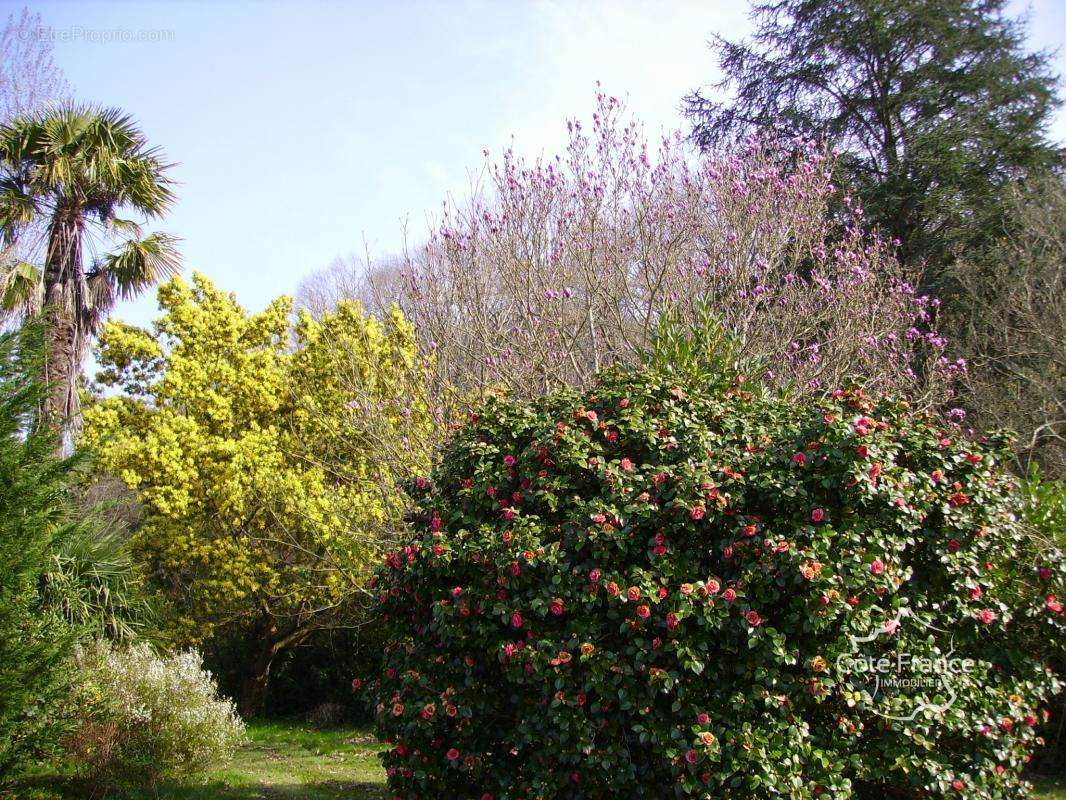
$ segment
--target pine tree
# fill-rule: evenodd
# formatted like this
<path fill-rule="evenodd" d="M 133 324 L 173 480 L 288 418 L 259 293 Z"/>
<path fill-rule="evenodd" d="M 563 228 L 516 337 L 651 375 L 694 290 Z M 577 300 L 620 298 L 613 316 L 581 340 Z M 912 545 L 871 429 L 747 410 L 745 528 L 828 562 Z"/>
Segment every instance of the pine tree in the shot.
<path fill-rule="evenodd" d="M 823 138 L 841 149 L 842 178 L 856 187 L 868 218 L 887 236 L 900 241 L 900 257 L 910 265 L 928 264 L 927 281 L 935 285 L 958 249 L 980 246 L 1005 230 L 1004 197 L 1011 184 L 1056 162 L 1056 152 L 1045 136 L 1049 117 L 1058 103 L 1047 54 L 1025 52 L 1023 22 L 1005 15 L 1006 0 L 760 0 L 753 5 L 754 36 L 750 42 L 711 41 L 725 78 L 715 88 L 732 93 L 723 103 L 695 91 L 684 99 L 696 140 L 705 146 L 738 140 L 752 133 Z"/>
<path fill-rule="evenodd" d="M 42 589 L 56 552 L 80 523 L 69 514 L 74 461 L 55 457 L 56 435 L 46 426 L 39 425 L 37 415 L 43 391 L 30 377 L 38 374 L 42 349 L 39 329 L 0 336 L 0 785 L 14 778 L 27 759 L 53 744 L 63 727 L 55 706 L 64 696 L 69 676 L 68 663 L 77 630 L 42 601 Z"/>

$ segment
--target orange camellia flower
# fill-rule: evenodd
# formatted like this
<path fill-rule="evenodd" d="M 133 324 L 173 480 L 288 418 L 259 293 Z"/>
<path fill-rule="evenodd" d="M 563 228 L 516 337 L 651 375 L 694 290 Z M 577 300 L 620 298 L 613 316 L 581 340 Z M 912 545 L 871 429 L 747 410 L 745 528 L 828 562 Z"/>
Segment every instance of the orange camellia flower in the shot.
<path fill-rule="evenodd" d="M 594 653 L 596 648 L 593 644 L 586 642 L 581 645 L 581 650 L 582 654 L 586 656 L 590 656 Z"/>
<path fill-rule="evenodd" d="M 827 667 L 827 661 L 821 656 L 816 656 L 811 661 L 811 668 L 816 673 L 821 673 L 825 671 Z"/>
<path fill-rule="evenodd" d="M 800 567 L 800 572 L 803 577 L 808 580 L 812 580 L 820 574 L 822 567 L 820 563 L 812 561 L 804 561 Z"/>

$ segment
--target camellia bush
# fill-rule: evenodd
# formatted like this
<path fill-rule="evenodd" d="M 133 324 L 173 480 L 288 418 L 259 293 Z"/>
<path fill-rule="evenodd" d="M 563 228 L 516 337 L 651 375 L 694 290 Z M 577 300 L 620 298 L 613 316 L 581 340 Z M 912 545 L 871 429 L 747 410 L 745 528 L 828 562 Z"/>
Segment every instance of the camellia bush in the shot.
<path fill-rule="evenodd" d="M 1054 650 L 1063 640 L 1061 556 L 1035 553 L 1015 522 L 1015 490 L 997 443 L 974 444 L 939 419 L 850 388 L 799 404 L 738 373 L 715 379 L 661 367 L 644 372 L 609 370 L 589 391 L 564 390 L 532 403 L 492 397 L 455 434 L 431 478 L 418 481 L 413 541 L 389 556 L 376 581 L 389 638 L 381 674 L 356 678 L 391 749 L 383 756 L 396 798 L 479 798 L 487 800 L 550 798 L 1020 798 L 1025 792 L 1022 769 L 1036 746 L 1044 702 L 1057 687 L 1042 654 L 1024 646 L 1035 633 Z"/>

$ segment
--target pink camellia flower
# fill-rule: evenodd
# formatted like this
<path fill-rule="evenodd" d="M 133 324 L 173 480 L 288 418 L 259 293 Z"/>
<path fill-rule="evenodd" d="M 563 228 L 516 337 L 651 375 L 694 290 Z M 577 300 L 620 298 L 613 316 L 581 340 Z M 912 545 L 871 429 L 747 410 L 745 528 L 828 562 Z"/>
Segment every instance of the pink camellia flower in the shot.
<path fill-rule="evenodd" d="M 509 454 L 504 457 L 503 461 L 506 467 L 513 467 L 516 462 L 515 456 Z"/>
<path fill-rule="evenodd" d="M 634 468 L 633 463 L 629 458 L 622 458 L 620 464 L 621 469 L 626 472 L 632 472 Z"/>
<path fill-rule="evenodd" d="M 509 521 L 514 519 L 515 515 L 515 510 L 512 508 L 506 508 L 503 512 L 503 518 Z"/>
<path fill-rule="evenodd" d="M 962 791 L 964 788 L 964 782 L 960 779 L 957 778 L 952 781 L 951 785 L 954 790 L 958 791 Z"/>
<path fill-rule="evenodd" d="M 625 409 L 630 406 L 630 402 L 629 398 L 622 398 L 619 403 L 620 408 Z"/>
<path fill-rule="evenodd" d="M 640 589 L 634 586 L 627 589 L 627 598 L 631 601 L 635 601 L 639 599 L 641 595 Z"/>
<path fill-rule="evenodd" d="M 718 580 L 712 578 L 705 583 L 705 587 L 706 591 L 710 594 L 717 594 L 720 590 L 720 584 Z"/>
<path fill-rule="evenodd" d="M 354 678 L 352 681 L 352 687 L 353 691 L 357 691 L 361 689 L 363 684 L 362 680 L 359 678 Z"/>
<path fill-rule="evenodd" d="M 971 599 L 975 600 L 979 600 L 983 595 L 983 589 L 979 586 L 971 589 L 969 593 Z"/>
<path fill-rule="evenodd" d="M 666 615 L 666 621 L 668 629 L 673 630 L 678 626 L 678 618 L 676 614 L 671 612 Z"/>
<path fill-rule="evenodd" d="M 561 616 L 564 612 L 564 604 L 561 598 L 554 598 L 551 602 L 549 607 L 552 614 L 556 616 Z"/>
<path fill-rule="evenodd" d="M 646 605 L 642 604 L 637 607 L 636 612 L 639 617 L 643 619 L 647 619 L 650 615 L 650 608 Z"/>
<path fill-rule="evenodd" d="M 447 751 L 446 756 L 450 761 L 455 761 L 460 757 L 460 753 L 457 749 L 453 747 Z"/>
<path fill-rule="evenodd" d="M 705 514 L 705 509 L 701 506 L 697 506 L 690 511 L 690 515 L 691 519 L 696 520 L 700 520 L 704 518 Z"/>
<path fill-rule="evenodd" d="M 874 463 L 868 471 L 869 478 L 876 480 L 882 472 L 882 467 L 879 463 Z"/>
<path fill-rule="evenodd" d="M 875 559 L 870 566 L 870 572 L 875 575 L 882 575 L 885 571 L 885 565 L 881 559 Z"/>
<path fill-rule="evenodd" d="M 1062 613 L 1063 609 L 1063 603 L 1053 594 L 1046 595 L 1045 603 L 1048 610 L 1054 613 Z"/>
<path fill-rule="evenodd" d="M 695 764 L 698 759 L 698 755 L 696 751 L 690 748 L 685 754 L 685 759 L 688 764 Z"/>
<path fill-rule="evenodd" d="M 760 616 L 757 612 L 753 610 L 749 610 L 745 615 L 747 622 L 754 627 L 761 625 L 762 620 Z"/>
<path fill-rule="evenodd" d="M 869 448 L 865 445 L 861 445 L 856 447 L 856 451 L 860 458 L 864 459 L 868 457 L 869 453 Z"/>
<path fill-rule="evenodd" d="M 592 583 L 598 583 L 602 576 L 601 569 L 595 568 L 589 573 L 589 578 Z"/>
<path fill-rule="evenodd" d="M 457 598 L 462 595 L 463 591 L 462 587 L 457 586 L 453 588 L 451 592 L 452 596 Z"/>
<path fill-rule="evenodd" d="M 701 725 L 709 724 L 710 718 L 708 714 L 704 713 L 700 713 L 697 717 L 697 723 Z"/>
<path fill-rule="evenodd" d="M 887 621 L 884 625 L 884 631 L 889 635 L 893 635 L 898 629 L 900 624 L 897 619 L 892 619 Z"/>
<path fill-rule="evenodd" d="M 802 452 L 796 452 L 792 458 L 793 463 L 801 467 L 805 465 L 807 460 L 805 454 Z"/>
<path fill-rule="evenodd" d="M 810 517 L 813 522 L 818 523 L 822 522 L 825 517 L 825 511 L 821 508 L 816 508 L 811 511 Z"/>
<path fill-rule="evenodd" d="M 978 617 L 982 623 L 986 624 L 990 624 L 995 621 L 996 617 L 995 613 L 990 610 L 986 609 L 981 611 L 978 615 Z"/>
<path fill-rule="evenodd" d="M 522 615 L 518 612 L 514 612 L 511 616 L 511 625 L 517 629 L 523 627 L 523 619 Z"/>
<path fill-rule="evenodd" d="M 732 602 L 736 597 L 736 592 L 731 588 L 727 588 L 723 593 L 723 599 L 728 602 Z"/>
<path fill-rule="evenodd" d="M 591 410 L 584 413 L 587 420 L 594 423 L 597 422 L 598 418 L 597 412 Z"/>

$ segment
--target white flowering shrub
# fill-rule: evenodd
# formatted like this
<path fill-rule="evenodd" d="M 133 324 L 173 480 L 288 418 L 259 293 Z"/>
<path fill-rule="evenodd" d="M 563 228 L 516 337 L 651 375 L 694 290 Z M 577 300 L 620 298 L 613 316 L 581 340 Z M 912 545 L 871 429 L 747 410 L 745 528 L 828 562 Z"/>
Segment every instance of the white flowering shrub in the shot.
<path fill-rule="evenodd" d="M 103 782 L 151 783 L 162 777 L 197 774 L 230 759 L 244 737 L 244 726 L 231 701 L 218 698 L 215 680 L 203 667 L 199 653 L 194 650 L 160 657 L 145 644 L 119 650 L 100 644 L 82 655 L 82 683 L 75 712 L 79 719 L 77 732 L 70 742 L 70 751 L 89 777 Z"/>

